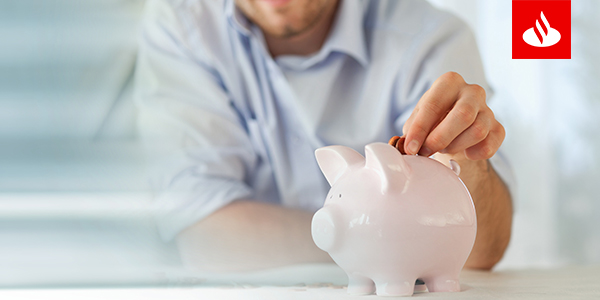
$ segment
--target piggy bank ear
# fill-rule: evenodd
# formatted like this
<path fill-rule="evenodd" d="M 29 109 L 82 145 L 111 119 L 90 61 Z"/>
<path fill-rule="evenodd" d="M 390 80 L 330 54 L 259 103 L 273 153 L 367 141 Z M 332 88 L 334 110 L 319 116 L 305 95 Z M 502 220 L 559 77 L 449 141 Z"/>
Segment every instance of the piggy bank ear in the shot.
<path fill-rule="evenodd" d="M 365 167 L 376 170 L 381 176 L 382 182 L 382 193 L 385 193 L 394 188 L 395 186 L 407 181 L 412 175 L 412 170 L 405 160 L 403 156 L 396 148 L 384 143 L 373 143 L 365 146 L 365 152 L 366 160 Z"/>
<path fill-rule="evenodd" d="M 350 166 L 355 164 L 364 163 L 364 157 L 359 153 L 351 148 L 343 146 L 335 145 L 336 146 L 331 146 L 320 148 L 315 151 L 315 155 L 319 166 L 330 185 L 332 185 L 344 174 L 349 171 Z"/>

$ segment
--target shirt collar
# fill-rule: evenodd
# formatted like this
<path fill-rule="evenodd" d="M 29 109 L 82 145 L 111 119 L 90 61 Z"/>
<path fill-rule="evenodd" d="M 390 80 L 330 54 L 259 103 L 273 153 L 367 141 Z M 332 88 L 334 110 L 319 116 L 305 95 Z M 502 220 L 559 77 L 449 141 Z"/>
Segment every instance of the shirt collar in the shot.
<path fill-rule="evenodd" d="M 366 43 L 363 20 L 364 16 L 363 1 L 351 0 L 340 0 L 338 11 L 337 15 L 328 38 L 324 45 L 322 50 L 339 51 L 347 54 L 351 56 L 364 66 L 368 64 L 369 60 Z"/>
<path fill-rule="evenodd" d="M 243 35 L 248 36 L 251 34 L 251 23 L 243 14 L 239 8 L 235 5 L 234 0 L 225 1 L 225 14 L 228 21 L 231 26 Z"/>
<path fill-rule="evenodd" d="M 330 33 L 318 56 L 334 51 L 345 53 L 351 56 L 364 66 L 369 63 L 363 23 L 364 17 L 364 1 L 354 0 L 340 0 L 339 7 Z M 234 0 L 230 0 L 225 2 L 225 10 L 226 16 L 229 22 L 237 31 L 246 36 L 250 36 L 252 31 L 252 24 L 235 5 Z"/>

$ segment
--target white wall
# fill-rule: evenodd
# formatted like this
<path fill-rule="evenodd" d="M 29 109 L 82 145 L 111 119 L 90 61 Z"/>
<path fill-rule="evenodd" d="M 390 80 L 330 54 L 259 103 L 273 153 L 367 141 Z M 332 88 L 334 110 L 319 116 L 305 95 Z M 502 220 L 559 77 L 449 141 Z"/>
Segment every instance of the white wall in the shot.
<path fill-rule="evenodd" d="M 109 137 L 132 137 L 135 126 L 133 103 L 129 99 L 128 79 L 133 71 L 136 55 L 136 37 L 137 25 L 144 0 L 0 0 L 0 108 L 0 138 L 18 140 L 45 139 L 87 139 Z"/>
<path fill-rule="evenodd" d="M 130 78 L 134 69 L 137 46 L 137 30 L 144 0 L 0 0 L 0 287 L 124 284 L 136 285 L 160 282 L 164 276 L 160 272 L 181 267 L 174 246 L 163 243 L 155 230 L 151 211 L 147 210 L 150 198 L 144 174 L 143 154 L 135 139 L 135 108 L 131 99 Z"/>

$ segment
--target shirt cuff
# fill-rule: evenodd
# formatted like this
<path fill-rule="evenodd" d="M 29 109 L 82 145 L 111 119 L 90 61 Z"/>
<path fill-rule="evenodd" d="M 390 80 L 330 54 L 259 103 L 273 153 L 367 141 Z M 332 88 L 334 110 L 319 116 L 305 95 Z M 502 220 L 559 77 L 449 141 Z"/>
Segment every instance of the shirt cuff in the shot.
<path fill-rule="evenodd" d="M 165 241 L 171 241 L 179 232 L 201 220 L 219 209 L 236 200 L 250 197 L 252 193 L 251 189 L 243 183 L 237 180 L 222 178 L 203 178 L 199 180 L 196 176 L 193 188 L 185 190 L 180 188 L 176 191 L 169 190 L 162 193 L 155 198 L 153 208 L 160 236 Z"/>

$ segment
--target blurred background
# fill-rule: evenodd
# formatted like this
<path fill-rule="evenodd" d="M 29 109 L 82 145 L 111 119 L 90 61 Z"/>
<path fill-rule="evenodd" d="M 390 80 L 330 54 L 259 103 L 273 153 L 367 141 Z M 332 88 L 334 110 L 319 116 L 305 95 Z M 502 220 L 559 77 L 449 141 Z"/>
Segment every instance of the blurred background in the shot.
<path fill-rule="evenodd" d="M 0 287 L 99 285 L 163 284 L 182 269 L 174 244 L 161 241 L 155 228 L 149 204 L 152 198 L 146 184 L 143 153 L 135 131 L 136 110 L 131 97 L 133 71 L 135 67 L 137 30 L 144 0 L 0 0 Z M 508 132 L 503 149 L 511 161 L 518 182 L 514 191 L 515 213 L 512 240 L 506 255 L 496 269 L 545 268 L 576 264 L 599 264 L 600 259 L 600 164 L 597 153 L 600 149 L 600 37 L 600 2 L 593 0 L 572 0 L 572 60 L 511 60 L 511 1 L 430 0 L 437 6 L 454 12 L 470 24 L 477 36 L 488 78 L 495 92 L 491 105 Z"/>

